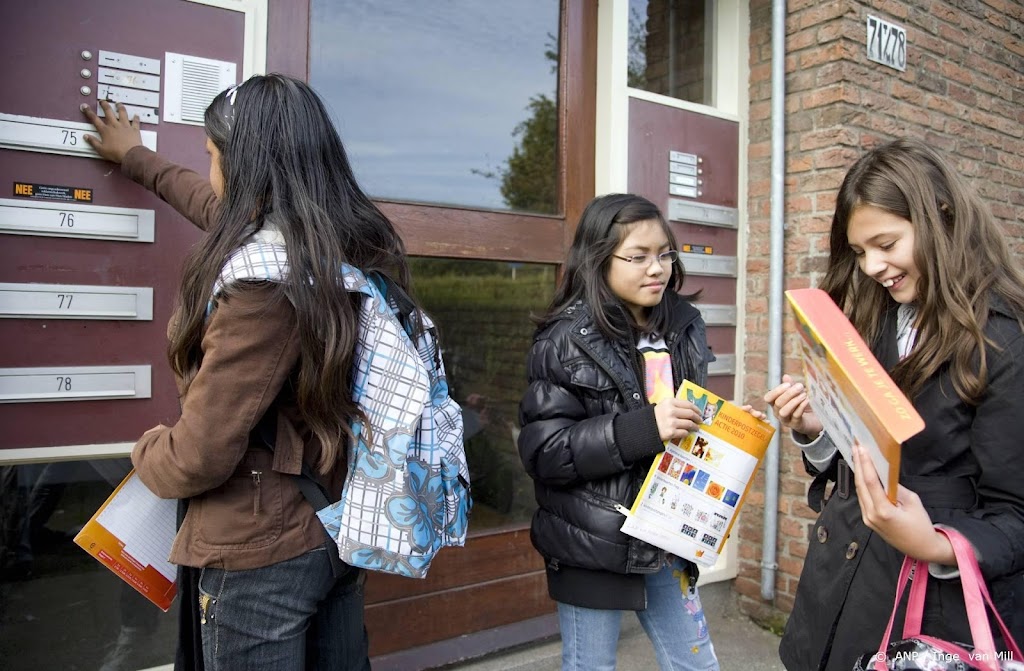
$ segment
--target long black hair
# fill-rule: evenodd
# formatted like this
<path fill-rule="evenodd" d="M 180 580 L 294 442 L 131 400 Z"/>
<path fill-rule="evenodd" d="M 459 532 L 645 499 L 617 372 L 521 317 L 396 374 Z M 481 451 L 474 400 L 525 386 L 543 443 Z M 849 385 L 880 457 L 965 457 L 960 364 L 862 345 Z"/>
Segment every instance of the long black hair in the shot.
<path fill-rule="evenodd" d="M 180 293 L 180 313 L 171 335 L 169 358 L 174 371 L 189 385 L 202 362 L 201 340 L 212 288 L 225 260 L 270 219 L 284 237 L 290 271 L 281 289 L 295 309 L 302 344 L 296 391 L 300 411 L 321 443 L 320 471 L 327 472 L 337 460 L 343 439 L 350 436 L 347 420 L 358 412 L 351 399 L 350 372 L 357 333 L 356 309 L 338 277 L 342 262 L 386 275 L 409 295 L 410 278 L 404 244 L 391 223 L 358 186 L 340 139 L 319 96 L 304 82 L 284 75 L 255 76 L 217 96 L 204 113 L 207 135 L 221 154 L 220 165 L 225 185 L 219 220 L 187 258 Z"/>
<path fill-rule="evenodd" d="M 536 321 L 541 324 L 550 321 L 572 304 L 581 301 L 589 306 L 599 330 L 610 340 L 621 341 L 629 335 L 629 331 L 643 329 L 649 332 L 664 334 L 669 324 L 669 308 L 664 299 L 651 309 L 645 326 L 637 324 L 621 299 L 612 292 L 606 280 L 612 254 L 626 236 L 628 225 L 653 220 L 659 223 L 672 249 L 679 249 L 674 234 L 657 206 L 645 198 L 632 194 L 609 194 L 593 199 L 584 209 L 570 249 L 560 284 L 546 313 Z M 685 279 L 685 270 L 680 258 L 673 263 L 666 291 L 680 292 Z M 688 300 L 693 300 L 700 296 L 699 292 L 683 296 Z"/>

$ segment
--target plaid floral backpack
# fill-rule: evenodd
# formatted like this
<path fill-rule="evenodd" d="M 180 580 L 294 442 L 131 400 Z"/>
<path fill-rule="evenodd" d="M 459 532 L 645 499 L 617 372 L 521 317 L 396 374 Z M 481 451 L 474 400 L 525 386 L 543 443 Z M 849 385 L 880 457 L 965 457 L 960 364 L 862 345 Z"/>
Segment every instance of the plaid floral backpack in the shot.
<path fill-rule="evenodd" d="M 434 325 L 424 312 L 405 309 L 412 304 L 397 287 L 378 277 L 368 278 L 356 268 L 345 266 L 342 274 L 347 290 L 363 294 L 353 376 L 353 397 L 368 419 L 368 428 L 361 420 L 351 423 L 357 443 L 349 450 L 348 471 L 341 500 L 318 512 L 318 516 L 337 543 L 341 559 L 352 566 L 418 578 L 425 577 L 431 561 L 441 547 L 465 545 L 471 499 L 468 468 L 465 457 L 461 408 L 450 397 Z"/>
<path fill-rule="evenodd" d="M 348 469 L 340 502 L 331 503 L 306 464 L 298 480 L 299 489 L 315 509 L 330 538 L 337 543 L 339 557 L 346 565 L 409 577 L 424 578 L 436 553 L 445 546 L 464 546 L 471 503 L 470 481 L 463 441 L 464 432 L 461 408 L 450 396 L 435 327 L 429 317 L 412 303 L 400 288 L 375 275 L 369 278 L 356 268 L 344 264 L 340 275 L 347 291 L 360 294 L 358 336 L 353 365 L 353 397 L 368 421 L 354 420 L 350 426 L 357 441 L 348 451 Z M 280 236 L 263 230 L 229 257 L 217 281 L 210 306 L 228 283 L 247 280 L 280 281 L 288 274 L 287 252 Z M 268 448 L 274 450 L 274 432 L 262 422 L 259 430 Z M 350 570 L 331 557 L 335 576 Z"/>

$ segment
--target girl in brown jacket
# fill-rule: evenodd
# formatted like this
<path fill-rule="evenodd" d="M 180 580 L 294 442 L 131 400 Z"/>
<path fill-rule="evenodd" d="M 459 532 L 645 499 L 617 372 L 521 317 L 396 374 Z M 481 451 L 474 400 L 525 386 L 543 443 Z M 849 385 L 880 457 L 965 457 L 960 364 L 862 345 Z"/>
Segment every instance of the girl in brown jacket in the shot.
<path fill-rule="evenodd" d="M 357 411 L 351 400 L 350 372 L 356 336 L 355 308 L 337 276 L 342 262 L 387 275 L 408 293 L 409 277 L 404 246 L 392 225 L 356 184 L 342 144 L 319 97 L 302 81 L 279 75 L 256 76 L 216 96 L 204 115 L 210 161 L 209 181 L 143 148 L 137 122 L 118 104 L 118 115 L 104 102 L 105 119 L 83 110 L 100 135 L 86 139 L 102 157 L 121 164 L 123 173 L 160 196 L 207 233 L 186 261 L 177 307 L 169 327 L 169 360 L 177 378 L 182 404 L 181 418 L 172 427 L 158 426 L 145 433 L 133 449 L 132 461 L 142 481 L 160 497 L 189 500 L 188 510 L 174 543 L 170 559 L 178 565 L 200 569 L 197 593 L 204 664 L 207 669 L 369 669 L 360 582 L 354 572 L 336 577 L 328 553 L 338 552 L 295 483 L 304 462 L 315 470 L 328 493 L 337 501 L 343 480 L 349 418 Z"/>

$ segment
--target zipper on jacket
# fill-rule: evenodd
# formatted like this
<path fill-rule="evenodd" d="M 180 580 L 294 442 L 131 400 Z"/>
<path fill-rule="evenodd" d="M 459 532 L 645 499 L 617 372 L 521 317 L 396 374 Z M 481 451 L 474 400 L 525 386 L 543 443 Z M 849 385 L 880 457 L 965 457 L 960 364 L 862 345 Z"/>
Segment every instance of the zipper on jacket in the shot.
<path fill-rule="evenodd" d="M 580 489 L 569 492 L 570 495 L 583 500 L 590 504 L 602 509 L 617 513 L 619 513 L 618 506 L 622 504 L 609 498 L 604 497 L 586 489 Z"/>
<path fill-rule="evenodd" d="M 261 471 L 255 470 L 251 470 L 251 475 L 254 487 L 254 493 L 253 516 L 260 515 L 261 482 Z"/>
<path fill-rule="evenodd" d="M 644 400 L 650 403 L 647 397 L 647 392 L 648 386 L 646 362 L 643 355 L 634 344 L 633 351 L 634 355 L 633 360 L 634 367 L 636 368 L 635 372 L 638 376 Z"/>

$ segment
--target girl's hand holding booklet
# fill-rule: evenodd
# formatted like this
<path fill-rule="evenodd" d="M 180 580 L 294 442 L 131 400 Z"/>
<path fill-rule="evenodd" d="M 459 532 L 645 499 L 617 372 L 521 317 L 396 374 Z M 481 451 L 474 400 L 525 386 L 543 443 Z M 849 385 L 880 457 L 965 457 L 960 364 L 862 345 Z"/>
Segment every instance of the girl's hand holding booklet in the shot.
<path fill-rule="evenodd" d="M 751 483 L 775 430 L 770 424 L 689 381 L 684 381 L 676 396 L 691 402 L 703 410 L 703 423 L 679 443 L 666 443 L 665 451 L 656 456 L 639 495 L 630 509 L 619 508 L 626 518 L 621 531 L 703 566 L 712 566 L 720 554 Z"/>

